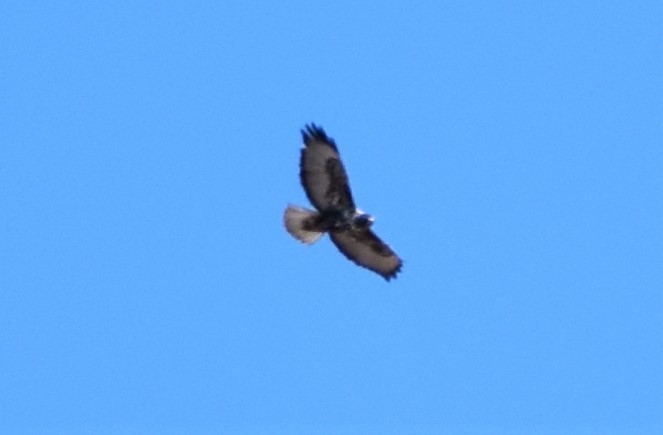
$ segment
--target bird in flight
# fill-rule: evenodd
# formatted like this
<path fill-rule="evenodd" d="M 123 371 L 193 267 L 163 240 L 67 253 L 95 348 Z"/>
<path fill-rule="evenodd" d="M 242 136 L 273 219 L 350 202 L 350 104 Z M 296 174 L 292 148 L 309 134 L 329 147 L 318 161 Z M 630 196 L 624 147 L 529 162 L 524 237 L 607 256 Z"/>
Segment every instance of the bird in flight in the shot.
<path fill-rule="evenodd" d="M 333 139 L 327 136 L 323 129 L 313 124 L 309 124 L 301 131 L 304 146 L 301 150 L 300 163 L 300 181 L 309 200 L 316 211 L 288 204 L 284 214 L 284 223 L 287 230 L 295 239 L 310 245 L 316 242 L 323 234 L 328 233 L 332 241 L 343 255 L 358 265 L 377 273 L 388 281 L 396 276 L 401 270 L 403 262 L 389 246 L 376 236 L 371 229 L 374 218 L 356 207 L 350 190 L 348 178 L 337 147 Z"/>

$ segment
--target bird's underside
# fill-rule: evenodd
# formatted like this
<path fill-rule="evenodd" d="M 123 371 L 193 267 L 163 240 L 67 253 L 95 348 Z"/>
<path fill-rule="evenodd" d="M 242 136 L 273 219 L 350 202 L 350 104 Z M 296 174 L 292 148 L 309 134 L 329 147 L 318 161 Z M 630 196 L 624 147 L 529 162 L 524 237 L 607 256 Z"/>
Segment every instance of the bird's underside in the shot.
<path fill-rule="evenodd" d="M 377 273 L 387 280 L 394 278 L 402 269 L 402 261 L 390 248 L 375 235 L 371 229 L 374 218 L 356 208 L 350 189 L 346 172 L 335 143 L 322 129 L 311 123 L 302 132 L 304 146 L 301 151 L 300 160 L 300 180 L 307 197 L 316 209 L 315 211 L 292 205 L 287 206 L 284 216 L 284 221 L 287 231 L 296 239 L 307 244 L 314 244 L 323 234 L 328 233 L 332 241 L 340 251 L 349 259 L 361 266 Z"/>

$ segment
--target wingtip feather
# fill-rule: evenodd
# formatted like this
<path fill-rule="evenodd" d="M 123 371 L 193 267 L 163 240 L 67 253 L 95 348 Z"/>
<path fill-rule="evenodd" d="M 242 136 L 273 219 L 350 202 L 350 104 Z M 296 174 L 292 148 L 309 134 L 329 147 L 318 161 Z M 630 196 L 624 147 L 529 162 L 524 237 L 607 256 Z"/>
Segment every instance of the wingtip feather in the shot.
<path fill-rule="evenodd" d="M 302 138 L 303 141 L 306 146 L 310 145 L 313 141 L 320 141 L 326 143 L 331 146 L 334 150 L 338 150 L 334 141 L 334 140 L 327 136 L 323 128 L 312 122 L 305 125 L 304 129 L 301 130 Z"/>

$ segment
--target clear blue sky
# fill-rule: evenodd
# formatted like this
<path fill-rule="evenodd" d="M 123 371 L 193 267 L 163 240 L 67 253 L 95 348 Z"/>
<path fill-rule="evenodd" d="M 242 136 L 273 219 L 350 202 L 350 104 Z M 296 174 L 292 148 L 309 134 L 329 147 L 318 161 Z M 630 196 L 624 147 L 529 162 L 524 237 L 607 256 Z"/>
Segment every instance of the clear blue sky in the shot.
<path fill-rule="evenodd" d="M 663 33 L 661 2 L 247 2 L 15 2 L 0 5 L 0 433 L 434 433 L 635 433 L 663 433 Z M 359 207 L 376 216 L 375 230 L 406 260 L 401 277 L 390 283 L 342 258 L 327 238 L 310 248 L 299 244 L 282 229 L 282 211 L 289 202 L 308 206 L 298 180 L 299 128 L 311 121 L 321 124 L 340 146 Z"/>

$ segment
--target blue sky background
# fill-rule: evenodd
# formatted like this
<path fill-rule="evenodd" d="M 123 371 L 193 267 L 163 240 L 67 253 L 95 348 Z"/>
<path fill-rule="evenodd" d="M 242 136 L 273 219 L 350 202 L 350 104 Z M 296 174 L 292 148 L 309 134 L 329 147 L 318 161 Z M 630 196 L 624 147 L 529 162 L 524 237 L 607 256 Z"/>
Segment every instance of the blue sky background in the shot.
<path fill-rule="evenodd" d="M 0 13 L 0 432 L 18 433 L 663 433 L 663 414 L 663 7 L 660 2 L 248 2 L 70 2 L 3 2 Z M 375 229 L 406 261 L 401 277 L 389 283 L 345 260 L 326 238 L 311 248 L 295 242 L 281 227 L 286 203 L 307 204 L 298 180 L 299 129 L 311 120 L 322 125 L 339 144 L 359 206 L 377 217 Z"/>

